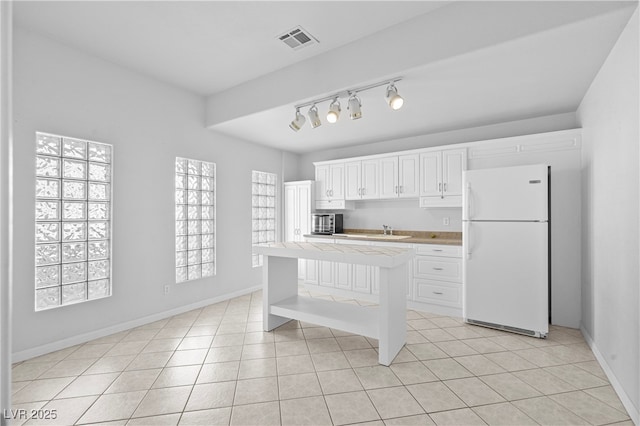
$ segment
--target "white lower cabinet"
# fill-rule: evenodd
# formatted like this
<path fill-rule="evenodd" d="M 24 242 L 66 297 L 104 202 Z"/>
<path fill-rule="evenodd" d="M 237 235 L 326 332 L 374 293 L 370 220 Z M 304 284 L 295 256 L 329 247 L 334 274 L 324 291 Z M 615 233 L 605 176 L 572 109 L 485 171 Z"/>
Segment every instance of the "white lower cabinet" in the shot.
<path fill-rule="evenodd" d="M 406 291 L 409 308 L 443 315 L 462 316 L 462 251 L 460 246 L 424 244 L 416 244 L 322 238 L 324 239 L 307 239 L 314 242 L 334 242 L 338 244 L 347 244 L 389 246 L 413 248 L 417 251 L 414 260 L 407 266 L 407 286 Z M 339 296 L 361 298 L 374 301 L 379 293 L 379 268 L 363 265 L 356 265 L 334 262 L 306 260 L 305 284 L 315 289 Z"/>
<path fill-rule="evenodd" d="M 335 287 L 344 290 L 351 290 L 352 281 L 351 277 L 353 270 L 355 266 L 363 266 L 361 265 L 355 265 L 344 263 L 334 263 L 334 281 Z"/>
<path fill-rule="evenodd" d="M 413 302 L 417 303 L 417 309 L 423 308 L 427 311 L 445 315 L 462 316 L 462 251 L 460 246 L 422 245 L 416 245 L 416 253 L 413 266 Z"/>

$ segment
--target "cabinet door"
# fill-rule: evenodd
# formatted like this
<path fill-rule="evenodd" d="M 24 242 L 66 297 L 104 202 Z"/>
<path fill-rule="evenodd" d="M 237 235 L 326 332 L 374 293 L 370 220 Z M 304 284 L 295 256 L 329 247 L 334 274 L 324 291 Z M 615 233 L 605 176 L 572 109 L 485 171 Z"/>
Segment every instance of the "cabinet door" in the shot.
<path fill-rule="evenodd" d="M 330 178 L 329 195 L 329 199 L 344 199 L 344 164 L 339 164 L 335 165 L 331 165 L 330 170 Z"/>
<path fill-rule="evenodd" d="M 284 191 L 285 193 L 284 233 L 284 237 L 285 241 L 297 241 L 297 234 L 296 230 L 298 229 L 297 222 L 297 185 L 285 185 Z"/>
<path fill-rule="evenodd" d="M 320 286 L 334 287 L 333 266 L 335 262 L 325 261 L 318 261 L 318 282 Z"/>
<path fill-rule="evenodd" d="M 331 177 L 329 165 L 323 165 L 319 166 L 316 166 L 315 170 L 316 190 L 316 200 L 328 200 L 329 198 L 328 192 L 330 187 L 330 181 Z"/>
<path fill-rule="evenodd" d="M 305 277 L 304 279 L 306 283 L 314 285 L 318 285 L 318 260 L 313 260 L 308 259 L 304 261 L 306 262 L 305 269 Z"/>
<path fill-rule="evenodd" d="M 344 165 L 345 169 L 345 200 L 356 200 L 360 199 L 361 191 L 361 161 L 356 161 L 354 162 L 349 162 Z"/>
<path fill-rule="evenodd" d="M 303 235 L 310 234 L 311 228 L 311 223 L 312 189 L 310 184 L 302 184 L 297 187 L 297 205 L 298 209 L 297 214 L 297 229 L 298 229 L 296 241 L 304 241 Z"/>
<path fill-rule="evenodd" d="M 442 170 L 441 151 L 431 152 L 420 154 L 420 196 L 423 197 L 427 196 L 442 197 Z"/>
<path fill-rule="evenodd" d="M 372 272 L 371 274 L 372 267 L 365 265 L 361 265 L 353 264 L 353 273 L 352 290 L 357 292 L 366 293 L 371 293 L 372 276 Z"/>
<path fill-rule="evenodd" d="M 361 199 L 376 199 L 380 197 L 379 184 L 379 160 L 366 160 L 361 163 L 362 172 L 361 173 L 362 185 Z"/>
<path fill-rule="evenodd" d="M 399 196 L 401 198 L 417 198 L 419 195 L 419 178 L 420 158 L 418 154 L 414 154 L 410 155 L 398 156 L 398 174 Z"/>
<path fill-rule="evenodd" d="M 303 280 L 303 282 L 306 278 L 306 264 L 307 260 L 305 259 L 298 259 L 298 280 Z"/>
<path fill-rule="evenodd" d="M 458 196 L 462 195 L 462 171 L 466 169 L 466 149 L 457 149 L 455 150 L 446 150 L 442 152 L 443 194 L 445 196 Z"/>
<path fill-rule="evenodd" d="M 353 265 L 345 263 L 334 263 L 334 279 L 335 287 L 346 290 L 351 290 L 351 283 L 352 267 Z"/>
<path fill-rule="evenodd" d="M 399 193 L 398 172 L 398 156 L 383 158 L 379 160 L 380 164 L 380 198 L 388 199 L 391 198 L 397 198 Z"/>

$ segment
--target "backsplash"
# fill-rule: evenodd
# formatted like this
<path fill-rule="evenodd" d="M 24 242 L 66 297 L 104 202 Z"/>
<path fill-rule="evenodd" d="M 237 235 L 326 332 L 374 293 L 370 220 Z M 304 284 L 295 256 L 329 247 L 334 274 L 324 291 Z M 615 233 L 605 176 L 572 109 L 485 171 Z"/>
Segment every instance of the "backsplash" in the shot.
<path fill-rule="evenodd" d="M 354 210 L 335 211 L 343 214 L 344 228 L 371 229 L 382 229 L 382 224 L 390 226 L 395 230 L 406 230 L 456 232 L 462 232 L 462 213 L 461 208 L 450 208 L 426 209 L 418 207 L 418 200 L 391 200 L 357 201 Z M 443 218 L 449 218 L 449 226 L 443 225 Z"/>

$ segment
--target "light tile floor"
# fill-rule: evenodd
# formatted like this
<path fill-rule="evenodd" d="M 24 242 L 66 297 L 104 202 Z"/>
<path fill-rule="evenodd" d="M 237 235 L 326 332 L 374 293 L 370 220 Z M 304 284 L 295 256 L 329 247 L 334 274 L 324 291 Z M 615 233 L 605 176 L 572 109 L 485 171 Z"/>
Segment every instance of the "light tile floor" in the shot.
<path fill-rule="evenodd" d="M 262 292 L 256 292 L 15 364 L 13 368 L 13 408 L 57 413 L 56 420 L 29 421 L 25 424 L 43 424 L 178 425 L 340 425 L 364 423 L 375 425 L 437 425 L 633 424 L 578 330 L 552 326 L 548 339 L 542 340 L 464 324 L 461 319 L 413 311 L 407 312 L 408 342 L 389 368 L 377 364 L 377 341 L 295 320 L 272 332 L 262 332 Z M 340 298 L 345 303 L 371 304 Z M 18 418 L 13 424 L 26 423 Z"/>

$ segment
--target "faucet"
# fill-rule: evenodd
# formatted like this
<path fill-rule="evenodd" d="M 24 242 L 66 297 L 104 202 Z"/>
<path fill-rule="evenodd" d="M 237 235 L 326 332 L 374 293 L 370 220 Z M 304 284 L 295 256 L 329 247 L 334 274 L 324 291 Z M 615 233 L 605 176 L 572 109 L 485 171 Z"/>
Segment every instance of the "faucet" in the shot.
<path fill-rule="evenodd" d="M 383 235 L 393 235 L 393 230 L 391 226 L 385 225 L 383 223 Z M 389 234 L 387 234 L 387 231 L 389 231 Z"/>

